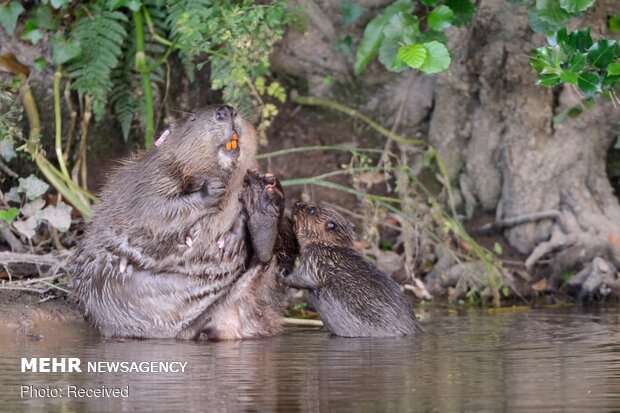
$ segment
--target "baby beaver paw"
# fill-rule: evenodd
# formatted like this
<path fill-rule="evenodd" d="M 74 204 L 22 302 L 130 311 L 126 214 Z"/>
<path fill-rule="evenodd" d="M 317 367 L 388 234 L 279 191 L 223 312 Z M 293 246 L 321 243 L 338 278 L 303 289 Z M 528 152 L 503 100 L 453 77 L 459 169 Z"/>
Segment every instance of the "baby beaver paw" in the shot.
<path fill-rule="evenodd" d="M 267 262 L 271 259 L 278 234 L 279 225 L 284 209 L 284 195 L 281 184 L 274 175 L 270 173 L 262 174 L 256 169 L 247 171 L 244 181 L 244 187 L 241 197 L 241 201 L 245 206 L 248 217 L 248 227 L 250 234 L 253 248 L 256 255 L 261 262 Z"/>

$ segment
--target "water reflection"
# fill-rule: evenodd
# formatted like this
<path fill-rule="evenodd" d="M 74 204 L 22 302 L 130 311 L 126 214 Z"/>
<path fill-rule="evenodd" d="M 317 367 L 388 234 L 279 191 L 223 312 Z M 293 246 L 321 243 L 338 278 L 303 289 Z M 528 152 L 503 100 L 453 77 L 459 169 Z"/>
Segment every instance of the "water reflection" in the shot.
<path fill-rule="evenodd" d="M 480 311 L 459 315 L 433 311 L 421 338 L 369 339 L 344 339 L 331 337 L 322 330 L 290 328 L 284 336 L 266 340 L 204 344 L 172 341 L 102 340 L 83 326 L 40 326 L 43 339 L 16 334 L 6 327 L 1 332 L 0 384 L 4 409 L 31 411 L 334 411 L 516 412 L 521 411 L 571 412 L 620 410 L 620 311 L 617 307 L 587 312 L 577 309 L 515 311 L 496 314 Z M 19 358 L 26 356 L 79 357 L 84 361 L 188 361 L 185 374 L 19 373 Z M 130 397 L 126 399 L 71 399 L 19 398 L 20 384 L 60 386 L 72 384 L 84 387 L 109 387 L 130 386 Z"/>

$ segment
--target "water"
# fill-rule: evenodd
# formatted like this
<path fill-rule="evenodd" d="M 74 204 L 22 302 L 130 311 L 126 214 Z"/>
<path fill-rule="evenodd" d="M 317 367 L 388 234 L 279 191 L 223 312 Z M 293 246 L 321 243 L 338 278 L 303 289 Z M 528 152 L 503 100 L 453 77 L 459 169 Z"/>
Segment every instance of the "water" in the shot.
<path fill-rule="evenodd" d="M 6 327 L 0 330 L 0 380 L 1 410 L 62 412 L 99 411 L 147 411 L 178 412 L 200 411 L 261 412 L 289 411 L 362 412 L 620 412 L 620 307 L 593 310 L 571 309 L 475 311 L 458 314 L 445 311 L 432 311 L 424 325 L 425 333 L 421 338 L 375 339 L 344 339 L 331 337 L 323 330 L 311 328 L 288 328 L 284 336 L 263 340 L 206 344 L 165 340 L 104 340 L 82 325 L 45 323 L 39 328 L 43 338 L 18 334 Z M 83 366 L 89 361 L 187 361 L 186 373 L 20 373 L 20 357 L 80 357 Z M 129 386 L 129 398 L 20 398 L 21 385 L 65 388 L 68 384 L 86 388 Z"/>

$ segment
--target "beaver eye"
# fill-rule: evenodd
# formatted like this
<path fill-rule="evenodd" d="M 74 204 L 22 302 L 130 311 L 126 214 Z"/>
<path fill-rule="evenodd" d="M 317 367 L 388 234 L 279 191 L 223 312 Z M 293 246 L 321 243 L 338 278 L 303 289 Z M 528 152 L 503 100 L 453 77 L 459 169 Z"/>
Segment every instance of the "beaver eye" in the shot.
<path fill-rule="evenodd" d="M 311 215 L 314 215 L 316 211 L 317 210 L 313 207 L 311 207 L 308 209 L 308 213 Z"/>
<path fill-rule="evenodd" d="M 326 229 L 330 231 L 336 230 L 338 227 L 339 226 L 335 223 L 330 221 L 326 225 Z"/>

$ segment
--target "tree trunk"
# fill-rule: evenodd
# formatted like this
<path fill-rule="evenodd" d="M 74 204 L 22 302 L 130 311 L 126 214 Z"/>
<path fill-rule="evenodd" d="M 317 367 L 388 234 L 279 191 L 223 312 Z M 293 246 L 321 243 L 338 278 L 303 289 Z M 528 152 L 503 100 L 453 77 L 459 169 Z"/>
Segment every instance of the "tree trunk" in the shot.
<path fill-rule="evenodd" d="M 587 282 L 589 275 L 580 274 L 581 285 L 588 287 L 581 294 L 605 293 L 610 284 L 617 283 L 616 269 L 620 266 L 620 249 L 619 241 L 620 206 L 606 175 L 606 154 L 614 139 L 611 127 L 620 113 L 600 98 L 594 108 L 554 126 L 553 117 L 563 110 L 581 102 L 577 92 L 571 88 L 556 90 L 535 86 L 536 76 L 529 67 L 527 52 L 537 46 L 543 45 L 544 39 L 531 33 L 522 7 L 510 6 L 504 1 L 482 0 L 473 28 L 462 30 L 454 39 L 470 35 L 469 40 L 454 42 L 454 63 L 449 73 L 439 78 L 435 92 L 435 103 L 430 124 L 429 140 L 438 148 L 441 157 L 448 162 L 451 178 L 458 183 L 466 201 L 475 200 L 480 208 L 495 212 L 498 221 L 515 219 L 524 223 L 507 228 L 504 234 L 511 246 L 528 256 L 526 266 L 531 269 L 546 257 L 550 265 L 550 288 L 554 289 L 563 273 L 588 269 L 599 282 Z M 598 0 L 596 11 L 588 15 L 590 21 L 579 23 L 592 25 L 596 36 L 597 29 L 604 28 L 607 16 L 612 13 L 614 0 Z M 607 266 L 607 271 L 600 271 L 600 265 Z M 589 264 L 598 257 L 597 265 Z"/>

